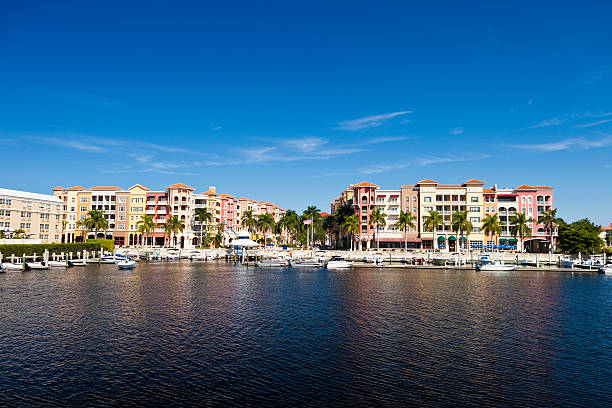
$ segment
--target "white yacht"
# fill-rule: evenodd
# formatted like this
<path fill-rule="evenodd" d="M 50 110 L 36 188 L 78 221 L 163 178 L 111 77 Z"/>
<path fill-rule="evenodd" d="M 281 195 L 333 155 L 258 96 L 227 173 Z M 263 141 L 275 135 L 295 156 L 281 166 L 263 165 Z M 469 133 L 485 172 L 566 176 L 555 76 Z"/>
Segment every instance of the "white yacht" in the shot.
<path fill-rule="evenodd" d="M 134 269 L 136 265 L 136 261 L 128 257 L 128 258 L 117 263 L 119 269 Z"/>
<path fill-rule="evenodd" d="M 344 258 L 337 256 L 333 256 L 327 263 L 327 268 L 329 269 L 350 268 L 353 266 L 353 263 L 348 261 L 344 260 Z"/>
<path fill-rule="evenodd" d="M 507 264 L 502 260 L 491 259 L 487 256 L 483 256 L 476 265 L 476 269 L 480 271 L 511 271 L 519 268 L 515 265 L 511 264 Z"/>

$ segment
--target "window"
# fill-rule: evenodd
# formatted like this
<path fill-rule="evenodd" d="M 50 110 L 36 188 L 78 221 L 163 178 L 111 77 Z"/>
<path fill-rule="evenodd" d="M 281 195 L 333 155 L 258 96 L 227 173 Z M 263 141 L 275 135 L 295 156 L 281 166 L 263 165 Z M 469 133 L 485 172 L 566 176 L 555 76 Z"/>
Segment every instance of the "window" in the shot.
<path fill-rule="evenodd" d="M 533 204 L 533 197 L 529 196 L 528 199 L 528 204 L 531 205 Z"/>
<path fill-rule="evenodd" d="M 523 196 L 521 199 L 521 202 L 524 206 L 526 203 L 526 198 Z"/>
<path fill-rule="evenodd" d="M 426 208 L 425 206 L 425 211 L 429 211 L 427 212 L 433 211 L 433 207 L 429 206 L 427 206 Z"/>
<path fill-rule="evenodd" d="M 85 212 L 87 211 L 87 207 L 85 206 L 81 206 L 80 209 L 81 212 Z"/>
<path fill-rule="evenodd" d="M 416 203 L 417 201 L 417 197 L 415 197 L 417 196 L 413 197 L 413 203 Z"/>
<path fill-rule="evenodd" d="M 432 200 L 432 198 L 430 197 L 424 197 L 424 202 L 431 202 Z M 440 201 L 439 199 L 438 201 Z"/>
<path fill-rule="evenodd" d="M 472 196 L 471 198 L 471 202 L 476 203 L 480 202 L 479 201 L 478 197 L 476 196 Z"/>
<path fill-rule="evenodd" d="M 75 203 L 76 202 L 76 198 L 73 197 L 71 200 L 72 203 Z"/>
<path fill-rule="evenodd" d="M 480 213 L 480 207 L 468 207 L 470 208 L 470 212 L 473 212 Z"/>
<path fill-rule="evenodd" d="M 481 232 L 481 228 L 479 227 L 473 227 L 473 228 L 472 232 L 476 233 L 480 233 Z"/>
<path fill-rule="evenodd" d="M 362 212 L 366 212 L 367 210 L 367 206 L 362 206 L 361 208 Z"/>
<path fill-rule="evenodd" d="M 125 226 L 123 224 L 119 224 L 118 226 L 117 224 L 117 230 L 125 230 Z"/>
<path fill-rule="evenodd" d="M 436 197 L 436 201 L 440 202 L 443 201 L 443 196 L 441 195 L 437 195 Z M 431 197 L 429 201 L 430 203 L 431 201 Z"/>
<path fill-rule="evenodd" d="M 470 222 L 475 223 L 479 223 L 480 221 L 480 217 L 470 217 Z"/>
<path fill-rule="evenodd" d="M 119 215 L 118 219 L 120 220 L 118 221 L 125 221 L 125 216 L 123 215 Z"/>
<path fill-rule="evenodd" d="M 495 213 L 496 211 L 496 209 L 493 205 L 491 208 L 490 206 L 490 211 L 491 213 Z"/>
<path fill-rule="evenodd" d="M 5 204 L 5 199 L 0 199 L 0 204 Z"/>
<path fill-rule="evenodd" d="M 80 200 L 81 203 L 86 203 L 88 202 L 88 198 L 86 197 L 81 197 Z"/>
<path fill-rule="evenodd" d="M 119 197 L 118 201 L 120 202 L 118 203 L 126 203 L 126 197 Z"/>
<path fill-rule="evenodd" d="M 126 207 L 124 206 L 120 206 L 119 208 L 119 212 L 124 212 L 126 211 Z"/>

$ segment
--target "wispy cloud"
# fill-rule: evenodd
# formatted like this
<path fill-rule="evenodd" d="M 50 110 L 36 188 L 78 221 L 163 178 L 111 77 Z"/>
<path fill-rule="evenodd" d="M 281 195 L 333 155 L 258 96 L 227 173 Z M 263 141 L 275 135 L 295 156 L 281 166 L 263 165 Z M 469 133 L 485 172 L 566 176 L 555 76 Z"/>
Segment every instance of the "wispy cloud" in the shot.
<path fill-rule="evenodd" d="M 579 84 L 584 85 L 591 85 L 596 83 L 604 79 L 609 76 L 612 72 L 612 66 L 603 66 L 598 69 L 591 72 L 585 74 L 579 82 Z"/>
<path fill-rule="evenodd" d="M 534 144 L 527 144 L 511 145 L 512 148 L 527 150 L 545 152 L 550 152 L 572 150 L 584 150 L 603 147 L 612 146 L 612 136 L 606 135 L 604 138 L 596 140 L 588 140 L 583 137 L 571 138 L 559 141 L 546 143 Z"/>
<path fill-rule="evenodd" d="M 454 135 L 460 135 L 464 133 L 464 131 L 463 127 L 457 127 L 453 129 L 449 132 L 449 134 Z"/>
<path fill-rule="evenodd" d="M 373 128 L 381 126 L 384 122 L 396 117 L 401 116 L 413 113 L 409 110 L 401 111 L 384 114 L 369 116 L 351 120 L 343 121 L 338 123 L 336 128 L 343 130 L 349 130 L 353 131 L 358 130 Z"/>
<path fill-rule="evenodd" d="M 108 151 L 108 146 L 104 146 L 90 141 L 67 138 L 44 137 L 42 136 L 30 136 L 31 139 L 42 143 L 65 147 L 82 151 L 96 153 L 104 153 Z"/>
<path fill-rule="evenodd" d="M 415 139 L 416 137 L 397 136 L 399 137 L 384 137 L 369 139 L 362 142 L 357 145 L 361 146 L 365 146 L 377 144 L 394 142 L 406 140 L 411 139 Z"/>
<path fill-rule="evenodd" d="M 574 126 L 577 128 L 586 128 L 598 126 L 612 121 L 612 119 L 603 119 L 598 121 L 582 124 Z"/>
<path fill-rule="evenodd" d="M 91 105 L 103 106 L 104 107 L 116 109 L 121 107 L 121 102 L 116 100 L 94 99 L 85 99 L 81 102 L 84 104 Z"/>
<path fill-rule="evenodd" d="M 392 164 L 385 164 L 379 165 L 379 164 L 362 167 L 359 172 L 362 174 L 375 174 L 408 167 L 413 166 L 424 166 L 456 162 L 465 162 L 485 159 L 492 156 L 488 154 L 476 155 L 466 154 L 464 155 L 432 156 L 419 157 L 407 162 Z"/>
<path fill-rule="evenodd" d="M 561 125 L 567 122 L 567 119 L 564 119 L 559 117 L 555 117 L 553 118 L 547 119 L 540 122 L 534 125 L 529 126 L 524 129 L 531 129 L 547 127 L 556 126 Z"/>

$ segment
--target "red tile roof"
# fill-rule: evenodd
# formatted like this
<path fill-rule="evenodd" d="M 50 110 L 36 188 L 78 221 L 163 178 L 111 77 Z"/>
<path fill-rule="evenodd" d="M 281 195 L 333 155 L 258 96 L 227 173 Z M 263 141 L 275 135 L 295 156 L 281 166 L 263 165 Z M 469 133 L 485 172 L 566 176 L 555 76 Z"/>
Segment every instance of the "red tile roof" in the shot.
<path fill-rule="evenodd" d="M 422 180 L 415 184 L 418 184 L 416 185 L 423 184 L 438 184 L 437 182 L 429 179 L 424 179 L 426 180 Z"/>
<path fill-rule="evenodd" d="M 612 222 L 610 225 L 606 227 L 603 227 L 600 229 L 605 230 L 612 230 Z"/>
<path fill-rule="evenodd" d="M 120 187 L 116 186 L 94 186 L 96 187 L 91 187 L 90 190 L 122 190 Z"/>
<path fill-rule="evenodd" d="M 182 183 L 179 183 L 172 185 L 166 188 L 169 189 L 184 189 L 195 190 L 195 189 Z"/>
<path fill-rule="evenodd" d="M 82 190 L 86 190 L 86 189 L 80 186 L 74 186 L 67 189 L 68 190 L 73 190 L 71 191 Z"/>
<path fill-rule="evenodd" d="M 437 185 L 437 187 L 446 188 L 452 188 L 463 187 L 463 185 Z"/>
<path fill-rule="evenodd" d="M 553 188 L 554 187 L 542 186 L 536 186 L 522 185 L 518 187 L 517 186 L 517 190 L 539 190 L 548 189 L 552 190 Z"/>
<path fill-rule="evenodd" d="M 402 185 L 401 188 L 411 188 L 415 187 L 415 185 Z"/>
<path fill-rule="evenodd" d="M 222 194 L 220 194 L 219 197 L 222 198 L 234 198 L 234 197 L 228 194 L 224 193 Z"/>
<path fill-rule="evenodd" d="M 480 180 L 475 179 L 471 179 L 469 180 L 464 182 L 464 184 L 485 184 L 485 182 Z"/>
<path fill-rule="evenodd" d="M 373 187 L 378 188 L 379 186 L 372 183 L 366 182 L 364 181 L 359 183 L 351 185 L 349 186 L 351 187 Z"/>
<path fill-rule="evenodd" d="M 320 215 L 320 216 L 325 217 L 330 215 L 330 214 L 325 212 L 321 212 Z"/>
<path fill-rule="evenodd" d="M 483 192 L 486 193 L 494 193 L 497 192 L 493 189 L 483 189 Z"/>
<path fill-rule="evenodd" d="M 52 191 L 65 190 L 63 187 L 59 186 L 52 189 L 54 190 Z"/>

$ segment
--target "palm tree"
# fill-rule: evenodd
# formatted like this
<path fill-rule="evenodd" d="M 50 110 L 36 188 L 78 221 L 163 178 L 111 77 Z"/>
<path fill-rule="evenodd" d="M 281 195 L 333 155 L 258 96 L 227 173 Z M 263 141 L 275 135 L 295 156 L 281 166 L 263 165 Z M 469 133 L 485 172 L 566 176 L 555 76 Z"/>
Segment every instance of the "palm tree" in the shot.
<path fill-rule="evenodd" d="M 13 230 L 12 238 L 17 239 L 25 239 L 26 237 L 26 232 L 24 229 L 20 228 L 19 228 L 14 231 Z"/>
<path fill-rule="evenodd" d="M 248 210 L 243 213 L 241 220 L 241 226 L 247 228 L 250 234 L 251 233 L 257 225 L 257 221 L 254 215 L 252 210 Z"/>
<path fill-rule="evenodd" d="M 379 227 L 386 225 L 386 219 L 387 215 L 379 208 L 377 208 L 372 211 L 370 215 L 369 224 L 376 227 L 376 232 L 377 250 L 379 250 Z"/>
<path fill-rule="evenodd" d="M 83 230 L 83 242 L 86 242 L 86 239 L 87 233 L 89 229 L 88 224 L 86 219 L 82 219 L 77 221 L 76 224 L 77 227 Z"/>
<path fill-rule="evenodd" d="M 472 223 L 469 221 L 467 212 L 456 211 L 452 216 L 452 222 L 451 227 L 454 232 L 458 234 L 462 238 L 464 233 L 467 232 L 467 236 L 472 231 L 473 227 Z M 469 250 L 469 244 L 468 247 Z"/>
<path fill-rule="evenodd" d="M 336 218 L 334 215 L 330 215 L 323 218 L 322 226 L 325 231 L 330 238 L 330 244 L 331 242 L 331 233 L 334 228 L 335 228 L 336 224 Z"/>
<path fill-rule="evenodd" d="M 145 247 L 148 240 L 148 236 L 154 232 L 156 224 L 152 215 L 145 215 L 137 222 L 138 228 L 138 232 L 145 235 Z"/>
<path fill-rule="evenodd" d="M 415 217 L 408 211 L 405 212 L 400 210 L 400 214 L 397 223 L 393 227 L 403 230 L 404 234 L 405 244 L 405 251 L 407 254 L 407 230 L 410 228 L 415 228 L 415 223 L 414 225 Z"/>
<path fill-rule="evenodd" d="M 257 226 L 259 227 L 263 234 L 264 238 L 264 248 L 267 244 L 266 237 L 266 233 L 268 230 L 272 230 L 274 227 L 275 223 L 274 219 L 271 214 L 266 213 L 261 215 L 257 218 Z"/>
<path fill-rule="evenodd" d="M 204 226 L 203 224 L 206 223 L 210 224 L 212 222 L 214 215 L 205 208 L 196 208 L 195 211 L 195 218 L 193 218 L 198 220 L 200 224 L 200 244 L 202 245 L 203 234 Z"/>
<path fill-rule="evenodd" d="M 182 222 L 178 217 L 178 216 L 173 215 L 175 216 L 170 216 L 167 220 L 164 226 L 165 231 L 169 233 L 170 234 L 171 244 L 172 242 L 172 235 L 174 235 L 176 241 L 176 236 L 179 232 L 183 232 L 184 228 L 184 224 Z"/>
<path fill-rule="evenodd" d="M 97 234 L 98 232 L 107 230 L 109 228 L 109 224 L 101 211 L 97 210 L 91 210 L 87 213 L 87 217 L 85 220 L 85 224 L 88 230 L 93 230 L 95 234 L 95 238 L 97 239 Z"/>
<path fill-rule="evenodd" d="M 217 231 L 217 232 L 213 240 L 216 247 L 220 247 L 223 241 L 223 237 L 221 231 Z"/>
<path fill-rule="evenodd" d="M 494 236 L 501 234 L 502 230 L 502 226 L 500 222 L 497 214 L 492 215 L 488 215 L 484 217 L 483 222 L 483 230 L 486 236 L 491 236 L 492 247 L 493 246 L 494 240 Z"/>
<path fill-rule="evenodd" d="M 527 216 L 524 212 L 520 212 L 510 218 L 510 223 L 513 224 L 512 229 L 512 233 L 515 238 L 519 237 L 521 242 L 520 251 L 523 252 L 524 250 L 524 238 L 531 236 L 532 231 L 527 224 L 535 221 L 531 218 L 527 218 Z"/>
<path fill-rule="evenodd" d="M 433 231 L 433 236 L 434 250 L 436 243 L 436 233 L 439 226 L 443 225 L 443 216 L 434 210 L 429 213 L 429 215 L 425 216 L 424 219 L 423 226 L 426 231 Z"/>
<path fill-rule="evenodd" d="M 556 217 L 557 209 L 552 209 L 544 211 L 544 215 L 539 217 L 538 222 L 544 225 L 547 230 L 549 231 L 550 235 L 550 245 L 549 252 L 552 253 L 554 248 L 553 247 L 553 229 L 555 225 L 559 225 L 563 223 L 563 219 Z"/>
<path fill-rule="evenodd" d="M 357 215 L 353 214 L 346 217 L 342 225 L 343 230 L 349 235 L 351 236 L 351 251 L 353 251 L 354 245 L 353 247 L 355 235 L 359 232 L 360 227 L 360 223 Z"/>
<path fill-rule="evenodd" d="M 311 220 L 310 227 L 309 227 L 311 231 L 311 243 L 314 244 L 314 225 L 316 221 L 320 218 L 320 209 L 319 209 L 315 206 L 310 206 L 305 210 L 303 211 L 303 215 L 307 217 L 307 218 Z"/>
<path fill-rule="evenodd" d="M 65 232 L 68 222 L 66 219 L 63 219 L 61 225 L 62 223 L 62 235 L 64 238 L 64 242 L 67 242 L 67 239 L 65 235 Z"/>

